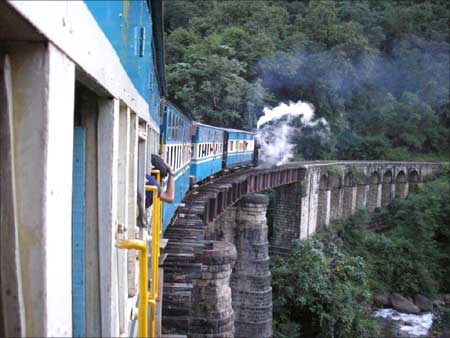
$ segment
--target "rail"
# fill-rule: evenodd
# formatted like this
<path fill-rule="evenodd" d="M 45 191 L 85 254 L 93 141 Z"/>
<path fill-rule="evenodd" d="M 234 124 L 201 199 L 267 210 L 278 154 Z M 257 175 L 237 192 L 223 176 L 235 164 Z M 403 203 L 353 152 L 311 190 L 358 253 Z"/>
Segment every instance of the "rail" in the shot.
<path fill-rule="evenodd" d="M 156 337 L 156 307 L 158 296 L 158 276 L 160 249 L 160 242 L 162 226 L 162 203 L 158 195 L 158 187 L 146 185 L 144 191 L 152 191 L 153 195 L 153 209 L 152 222 L 151 245 L 151 287 L 149 293 L 148 286 L 148 249 L 147 242 L 142 240 L 122 240 L 117 242 L 116 247 L 123 249 L 136 249 L 139 253 L 139 294 L 138 317 L 138 337 Z M 158 183 L 161 184 L 160 170 L 152 170 L 152 174 L 154 174 Z M 148 329 L 148 303 L 151 307 L 150 316 L 150 332 Z"/>

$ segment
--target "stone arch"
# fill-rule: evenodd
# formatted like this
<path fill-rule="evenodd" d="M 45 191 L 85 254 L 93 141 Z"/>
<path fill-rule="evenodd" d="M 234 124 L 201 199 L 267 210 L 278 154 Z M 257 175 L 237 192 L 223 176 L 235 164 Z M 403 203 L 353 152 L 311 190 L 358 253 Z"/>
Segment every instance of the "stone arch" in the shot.
<path fill-rule="evenodd" d="M 347 172 L 344 178 L 344 186 L 346 187 L 350 187 L 354 186 L 354 182 L 353 173 L 351 172 Z"/>
<path fill-rule="evenodd" d="M 368 196 L 367 207 L 370 212 L 374 211 L 377 208 L 381 206 L 381 194 L 380 175 L 377 171 L 373 171 L 369 178 L 369 189 Z"/>
<path fill-rule="evenodd" d="M 368 186 L 367 183 L 368 178 L 363 172 L 357 174 L 354 180 L 357 186 L 356 208 L 359 209 L 363 209 L 367 207 Z"/>
<path fill-rule="evenodd" d="M 386 171 L 385 171 L 383 175 L 382 192 L 382 198 L 381 202 L 383 207 L 386 207 L 391 201 L 393 194 L 393 190 L 394 186 L 392 183 L 393 179 L 393 175 L 391 170 L 390 169 Z"/>
<path fill-rule="evenodd" d="M 369 184 L 374 185 L 380 184 L 381 178 L 380 180 L 380 175 L 377 171 L 373 171 L 375 172 L 372 172 L 369 178 Z"/>
<path fill-rule="evenodd" d="M 343 195 L 342 182 L 341 175 L 334 174 L 329 176 L 329 184 L 331 189 L 330 206 L 330 221 L 338 220 L 341 218 L 342 214 Z"/>
<path fill-rule="evenodd" d="M 356 201 L 357 189 L 355 186 L 354 181 L 353 174 L 351 171 L 346 173 L 344 177 L 344 185 L 343 200 L 343 204 L 342 211 L 344 218 L 351 216 L 354 212 L 356 208 Z"/>
<path fill-rule="evenodd" d="M 416 192 L 420 184 L 420 176 L 418 171 L 414 169 L 412 170 L 411 171 L 409 177 L 409 187 L 410 191 L 415 192 Z"/>
<path fill-rule="evenodd" d="M 321 174 L 319 182 L 319 194 L 317 220 L 317 228 L 318 230 L 324 226 L 328 226 L 330 219 L 330 205 L 331 195 L 329 177 L 325 174 Z"/>
<path fill-rule="evenodd" d="M 405 172 L 402 170 L 397 174 L 395 182 L 395 197 L 404 198 L 407 196 L 408 190 L 408 184 Z"/>
<path fill-rule="evenodd" d="M 326 174 L 322 174 L 320 177 L 319 186 L 320 190 L 329 190 L 329 179 L 327 175 Z"/>

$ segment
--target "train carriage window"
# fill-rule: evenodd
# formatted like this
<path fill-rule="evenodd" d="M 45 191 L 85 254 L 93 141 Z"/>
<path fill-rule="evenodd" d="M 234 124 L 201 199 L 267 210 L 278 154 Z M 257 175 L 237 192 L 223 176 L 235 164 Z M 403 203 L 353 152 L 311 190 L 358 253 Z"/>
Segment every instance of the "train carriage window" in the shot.
<path fill-rule="evenodd" d="M 173 160 L 174 164 L 173 166 L 174 170 L 177 170 L 178 162 L 177 164 L 178 160 L 178 148 L 175 144 L 174 149 L 174 158 Z"/>
<path fill-rule="evenodd" d="M 178 151 L 177 150 L 177 146 L 174 146 L 174 153 L 173 160 L 173 164 L 172 166 L 175 171 L 177 168 L 177 155 Z"/>
<path fill-rule="evenodd" d="M 203 158 L 206 154 L 206 144 L 202 144 L 202 156 Z"/>
<path fill-rule="evenodd" d="M 168 139 L 171 140 L 172 140 L 173 123 L 173 115 L 171 111 L 169 111 L 168 120 Z"/>

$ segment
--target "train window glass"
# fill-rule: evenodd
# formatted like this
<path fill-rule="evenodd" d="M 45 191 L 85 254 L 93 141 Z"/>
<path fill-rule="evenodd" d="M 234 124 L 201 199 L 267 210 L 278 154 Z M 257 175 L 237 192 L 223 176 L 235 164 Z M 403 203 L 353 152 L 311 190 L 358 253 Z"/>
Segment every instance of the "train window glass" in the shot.
<path fill-rule="evenodd" d="M 202 144 L 202 156 L 203 158 L 206 154 L 206 144 Z"/>
<path fill-rule="evenodd" d="M 200 158 L 200 152 L 201 152 L 200 148 L 200 144 L 197 144 L 197 151 L 198 149 L 197 154 L 197 158 Z"/>
<path fill-rule="evenodd" d="M 177 147 L 175 146 L 172 148 L 174 149 L 173 158 L 173 164 L 172 166 L 175 171 L 177 168 L 176 169 L 177 165 Z"/>
<path fill-rule="evenodd" d="M 177 147 L 181 148 L 180 149 L 180 169 L 183 165 L 183 154 L 184 150 L 183 149 L 183 145 Z"/>
<path fill-rule="evenodd" d="M 173 119 L 172 114 L 169 110 L 168 117 L 168 122 L 167 131 L 168 135 L 167 136 L 169 140 L 172 140 L 172 131 Z"/>
<path fill-rule="evenodd" d="M 175 146 L 174 149 L 174 169 L 177 170 L 178 164 L 178 146 Z"/>

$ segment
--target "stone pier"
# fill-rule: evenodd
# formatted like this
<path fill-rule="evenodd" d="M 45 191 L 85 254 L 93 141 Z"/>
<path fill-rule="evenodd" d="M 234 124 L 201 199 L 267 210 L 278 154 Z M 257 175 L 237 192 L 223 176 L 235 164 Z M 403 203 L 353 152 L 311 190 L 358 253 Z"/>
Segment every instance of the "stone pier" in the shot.
<path fill-rule="evenodd" d="M 301 183 L 295 183 L 289 185 L 283 186 L 275 190 L 275 202 L 276 208 L 274 208 L 273 221 L 274 225 L 273 230 L 272 246 L 279 248 L 288 248 L 292 239 L 300 239 L 300 225 L 302 213 L 301 206 Z"/>
<path fill-rule="evenodd" d="M 233 308 L 235 312 L 235 337 L 258 337 L 263 338 L 272 337 L 272 299 L 271 276 L 269 264 L 269 253 L 268 230 L 266 215 L 268 199 L 265 195 L 254 194 L 245 196 L 237 205 L 236 220 L 237 225 L 236 232 L 236 241 L 237 259 L 231 279 L 232 299 Z"/>
<path fill-rule="evenodd" d="M 319 190 L 318 210 L 317 221 L 317 230 L 321 229 L 320 228 L 328 226 L 330 222 L 330 211 L 331 195 L 331 191 L 329 188 L 328 176 L 324 174 L 320 177 Z"/>
<path fill-rule="evenodd" d="M 369 183 L 369 188 L 367 202 L 367 208 L 369 212 L 373 212 L 377 208 L 381 207 L 381 194 L 382 186 L 380 183 L 379 173 L 374 173 L 370 176 Z"/>
<path fill-rule="evenodd" d="M 349 217 L 355 212 L 356 208 L 357 192 L 357 188 L 354 184 L 353 176 L 352 173 L 348 173 L 345 177 L 344 181 L 343 204 L 343 218 L 345 219 Z"/>
<path fill-rule="evenodd" d="M 202 259 L 202 270 L 200 275 L 192 280 L 192 296 L 190 313 L 189 318 L 188 337 L 197 338 L 234 338 L 234 312 L 232 306 L 231 290 L 229 285 L 232 268 L 236 259 L 236 250 L 233 244 L 222 241 L 214 241 L 205 247 Z"/>

